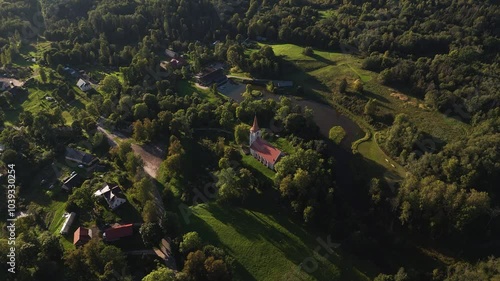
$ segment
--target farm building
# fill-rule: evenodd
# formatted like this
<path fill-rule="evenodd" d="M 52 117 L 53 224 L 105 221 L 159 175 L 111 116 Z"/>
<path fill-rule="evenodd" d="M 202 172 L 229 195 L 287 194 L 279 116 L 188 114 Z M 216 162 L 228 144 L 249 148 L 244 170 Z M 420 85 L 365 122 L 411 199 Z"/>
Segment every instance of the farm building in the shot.
<path fill-rule="evenodd" d="M 96 163 L 97 163 L 98 159 L 92 155 L 72 148 L 67 147 L 66 150 L 65 155 L 65 159 L 72 162 L 83 165 L 84 166 L 88 168 L 89 167 Z"/>
<path fill-rule="evenodd" d="M 61 188 L 66 191 L 71 192 L 73 189 L 81 186 L 83 182 L 83 178 L 76 173 L 74 171 L 70 176 L 63 181 L 63 184 Z"/>
<path fill-rule="evenodd" d="M 104 240 L 109 242 L 118 240 L 122 238 L 128 237 L 133 235 L 133 224 L 128 224 L 124 225 L 116 225 L 112 227 L 105 230 L 103 236 Z"/>
<path fill-rule="evenodd" d="M 220 85 L 224 83 L 228 80 L 227 76 L 224 74 L 223 69 L 219 68 L 220 69 L 217 69 L 202 75 L 198 77 L 198 83 L 201 85 L 205 86 L 209 86 L 215 83 L 218 85 Z"/>
<path fill-rule="evenodd" d="M 175 52 L 172 50 L 166 49 L 165 52 L 166 55 L 171 58 L 177 58 L 179 55 Z"/>
<path fill-rule="evenodd" d="M 77 87 L 81 90 L 85 92 L 91 90 L 92 88 L 91 84 L 88 82 L 82 79 L 79 79 L 77 83 Z"/>
<path fill-rule="evenodd" d="M 64 222 L 60 231 L 61 236 L 62 235 L 66 235 L 68 232 L 73 222 L 76 217 L 76 213 L 72 212 L 68 214 L 65 214 L 66 218 Z"/>
<path fill-rule="evenodd" d="M 83 245 L 90 241 L 92 238 L 92 231 L 93 230 L 82 227 L 79 227 L 74 233 L 74 235 L 73 244 L 78 247 Z"/>

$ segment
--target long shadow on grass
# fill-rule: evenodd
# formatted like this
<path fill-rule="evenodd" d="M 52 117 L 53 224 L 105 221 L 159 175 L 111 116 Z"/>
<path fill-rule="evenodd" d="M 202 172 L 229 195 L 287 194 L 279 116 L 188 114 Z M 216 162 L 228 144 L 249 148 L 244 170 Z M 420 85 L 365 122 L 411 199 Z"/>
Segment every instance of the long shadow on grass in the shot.
<path fill-rule="evenodd" d="M 185 228 L 191 231 L 197 231 L 204 240 L 217 246 L 225 246 L 224 248 L 230 255 L 234 256 L 236 254 L 230 250 L 230 248 L 223 244 L 218 235 L 210 225 L 204 220 L 197 216 L 194 214 L 189 216 L 189 220 L 184 220 Z M 236 273 L 240 280 L 247 280 L 251 281 L 256 280 L 251 274 L 239 261 L 235 260 L 234 265 L 233 263 Z M 218 208 L 212 208 L 211 205 L 205 205 L 204 208 L 206 208 L 212 213 L 215 218 L 220 220 L 222 216 L 214 214 L 212 210 Z"/>
<path fill-rule="evenodd" d="M 297 266 L 306 261 L 314 258 L 313 250 L 318 247 L 322 250 L 319 251 L 324 254 L 326 250 L 322 248 L 319 242 L 315 240 L 313 236 L 307 233 L 301 226 L 294 223 L 284 214 L 265 214 L 272 221 L 274 220 L 279 226 L 270 223 L 262 215 L 250 210 L 245 210 L 238 208 L 226 208 L 215 204 L 211 204 L 208 209 L 214 217 L 224 224 L 230 226 L 243 237 L 255 242 L 264 240 L 273 245 L 268 251 L 280 251 L 284 257 Z M 318 269 L 309 274 L 320 280 L 325 280 L 328 276 L 335 280 L 340 276 L 351 276 L 351 281 L 356 268 L 350 260 L 345 260 L 344 255 L 335 253 L 327 258 L 334 264 L 334 270 L 330 265 L 326 264 L 322 261 L 318 261 Z M 325 237 L 317 236 L 324 241 L 328 240 L 325 234 Z M 293 271 L 295 269 L 293 265 L 289 271 Z M 332 272 L 337 278 L 331 276 Z M 280 230 L 286 228 L 286 232 Z M 347 270 L 339 270 L 343 268 Z"/>
<path fill-rule="evenodd" d="M 318 61 L 322 62 L 329 65 L 336 65 L 336 62 L 329 60 L 317 54 L 313 53 L 313 54 L 309 56 L 317 60 Z"/>
<path fill-rule="evenodd" d="M 299 68 L 296 64 L 286 61 L 282 61 L 283 69 L 286 69 L 282 75 L 283 79 L 288 79 L 292 73 L 295 77 L 300 77 L 300 81 L 296 81 L 299 79 L 295 79 L 294 83 L 300 86 L 304 87 L 305 91 L 304 91 L 307 95 L 306 97 L 309 99 L 315 100 L 319 102 L 325 103 L 322 97 L 314 94 L 310 91 L 326 92 L 330 92 L 330 89 L 315 77 L 307 73 L 303 70 Z"/>
<path fill-rule="evenodd" d="M 380 95 L 376 95 L 376 94 L 370 91 L 366 90 L 364 90 L 362 94 L 362 96 L 372 99 L 375 99 L 381 102 L 388 103 L 390 103 L 390 101 L 386 98 Z"/>

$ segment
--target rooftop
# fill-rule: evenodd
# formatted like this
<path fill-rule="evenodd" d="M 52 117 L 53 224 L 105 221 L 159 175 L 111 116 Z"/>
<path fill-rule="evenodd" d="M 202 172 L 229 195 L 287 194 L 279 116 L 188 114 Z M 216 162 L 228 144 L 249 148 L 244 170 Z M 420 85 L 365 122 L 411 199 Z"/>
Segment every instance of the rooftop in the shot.
<path fill-rule="evenodd" d="M 92 231 L 89 229 L 83 227 L 79 227 L 74 233 L 74 237 L 73 244 L 75 245 L 80 242 L 84 243 L 89 241 L 92 237 Z"/>
<path fill-rule="evenodd" d="M 77 86 L 80 87 L 86 86 L 90 84 L 90 83 L 82 79 L 79 79 L 77 83 Z"/>
<path fill-rule="evenodd" d="M 199 79 L 201 83 L 205 84 L 218 83 L 223 81 L 227 78 L 223 71 L 224 70 L 220 68 L 200 76 Z"/>
<path fill-rule="evenodd" d="M 133 224 L 125 224 L 127 225 L 122 225 L 114 226 L 105 230 L 103 237 L 105 240 L 110 241 L 114 241 L 124 237 L 132 236 L 133 234 Z"/>
<path fill-rule="evenodd" d="M 83 181 L 83 180 L 76 172 L 69 177 L 65 179 L 63 183 L 67 188 L 72 189 L 76 187 L 80 187 L 82 185 Z"/>
<path fill-rule="evenodd" d="M 250 147 L 252 149 L 264 159 L 268 162 L 274 164 L 278 159 L 281 154 L 281 151 L 270 144 L 264 140 L 260 138 L 257 138 L 252 144 Z"/>
<path fill-rule="evenodd" d="M 66 159 L 81 163 L 85 165 L 91 165 L 94 161 L 98 160 L 93 155 L 71 148 L 67 147 L 65 155 Z"/>
<path fill-rule="evenodd" d="M 255 132 L 259 130 L 260 129 L 258 125 L 257 118 L 257 116 L 255 116 L 254 119 L 253 124 L 250 130 L 251 132 Z"/>

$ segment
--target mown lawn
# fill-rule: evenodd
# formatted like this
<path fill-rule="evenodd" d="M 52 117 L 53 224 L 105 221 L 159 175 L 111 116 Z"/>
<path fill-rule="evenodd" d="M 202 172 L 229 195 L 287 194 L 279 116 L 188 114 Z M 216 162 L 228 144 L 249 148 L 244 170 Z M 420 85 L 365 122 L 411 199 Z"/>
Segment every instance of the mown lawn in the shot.
<path fill-rule="evenodd" d="M 285 153 L 290 154 L 292 154 L 295 150 L 295 149 L 291 143 L 286 139 L 282 137 L 280 137 L 273 141 L 270 141 L 274 146 L 278 148 Z"/>
<path fill-rule="evenodd" d="M 258 173 L 264 176 L 270 180 L 270 181 L 274 181 L 275 172 L 269 169 L 251 155 L 243 155 L 243 159 L 242 160 L 243 164 L 250 167 L 253 171 Z"/>
<path fill-rule="evenodd" d="M 48 231 L 56 237 L 61 237 L 62 244 L 65 249 L 69 249 L 73 248 L 73 237 L 72 235 L 78 226 L 78 217 L 75 221 L 73 225 L 66 236 L 61 236 L 59 233 L 63 224 L 65 219 L 62 214 L 65 214 L 65 202 L 67 201 L 68 195 L 57 186 L 51 191 L 55 194 L 51 198 L 47 193 L 48 189 L 42 187 L 38 184 L 43 177 L 43 172 L 42 174 L 36 175 L 35 178 L 27 191 L 23 192 L 23 197 L 26 203 L 32 202 L 44 207 L 46 212 L 45 221 L 48 227 Z"/>
<path fill-rule="evenodd" d="M 182 80 L 177 82 L 176 88 L 177 92 L 180 96 L 192 95 L 193 93 L 197 93 L 200 97 L 212 102 L 216 100 L 219 97 L 216 97 L 211 93 L 209 89 L 203 89 L 196 87 L 194 82 L 186 80 Z"/>
<path fill-rule="evenodd" d="M 410 100 L 406 102 L 391 96 L 391 93 L 399 91 L 380 84 L 377 79 L 378 73 L 361 69 L 362 59 L 349 54 L 330 52 L 315 50 L 312 56 L 302 55 L 303 47 L 291 44 L 272 44 L 271 46 L 276 54 L 292 64 L 284 78 L 291 79 L 298 85 L 302 85 L 310 97 L 321 97 L 329 101 L 333 95 L 340 96 L 338 92 L 338 83 L 345 78 L 350 84 L 359 78 L 364 84 L 364 98 L 373 98 L 377 100 L 378 115 L 406 113 L 420 130 L 433 136 L 442 141 L 450 141 L 461 137 L 469 129 L 467 125 L 455 119 L 447 117 L 441 113 L 423 107 L 425 101 L 409 96 Z"/>
<path fill-rule="evenodd" d="M 385 168 L 386 170 L 396 174 L 401 177 L 405 177 L 405 169 L 396 162 L 392 160 L 392 158 L 388 156 L 382 151 L 373 138 L 369 140 L 364 142 L 363 142 L 358 146 L 358 150 L 360 154 L 364 156 L 365 158 L 370 160 Z"/>
<path fill-rule="evenodd" d="M 269 213 L 248 209 L 229 207 L 223 207 L 216 204 L 202 204 L 191 208 L 192 214 L 189 218 L 184 220 L 185 228 L 189 231 L 195 231 L 199 232 L 204 241 L 222 247 L 235 258 L 235 280 L 257 280 L 261 281 L 292 280 L 370 280 L 375 271 L 368 265 L 360 263 L 336 250 L 326 258 L 327 250 L 321 247 L 317 239 L 327 240 L 327 235 L 315 237 L 307 233 L 301 226 L 296 224 L 284 213 L 277 212 Z M 315 248 L 320 249 L 314 254 Z M 300 268 L 301 263 L 304 267 Z"/>

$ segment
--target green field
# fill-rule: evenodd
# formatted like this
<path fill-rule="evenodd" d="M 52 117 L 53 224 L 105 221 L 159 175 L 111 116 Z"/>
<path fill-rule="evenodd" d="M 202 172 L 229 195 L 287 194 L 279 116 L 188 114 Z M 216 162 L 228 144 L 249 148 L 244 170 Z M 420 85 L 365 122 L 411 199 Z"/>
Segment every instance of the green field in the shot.
<path fill-rule="evenodd" d="M 373 137 L 376 131 L 362 116 L 357 115 L 336 101 L 344 95 L 338 92 L 338 85 L 342 79 L 346 79 L 348 83 L 348 95 L 355 95 L 362 102 L 374 98 L 377 102 L 377 115 L 382 116 L 386 114 L 396 115 L 402 113 L 407 114 L 421 131 L 430 135 L 439 141 L 448 142 L 459 138 L 468 131 L 469 126 L 459 121 L 427 108 L 423 101 L 411 96 L 405 101 L 395 97 L 393 93 L 402 93 L 394 89 L 380 84 L 377 79 L 378 73 L 361 69 L 362 59 L 353 55 L 340 53 L 315 50 L 312 56 L 303 55 L 304 48 L 293 44 L 271 44 L 276 56 L 282 58 L 287 64 L 282 79 L 291 80 L 297 85 L 301 85 L 304 89 L 306 98 L 330 104 L 345 115 L 356 122 L 368 135 L 367 139 L 354 148 L 369 161 L 372 161 L 388 171 L 395 177 L 404 177 L 405 170 L 386 155 L 380 148 Z M 364 83 L 364 94 L 354 93 L 351 88 L 352 83 L 359 79 Z"/>
<path fill-rule="evenodd" d="M 243 164 L 249 167 L 258 173 L 266 177 L 271 181 L 275 180 L 274 179 L 275 172 L 269 169 L 251 155 L 243 155 L 243 159 L 242 160 Z"/>
<path fill-rule="evenodd" d="M 177 92 L 180 96 L 192 95 L 193 93 L 197 93 L 200 97 L 206 99 L 210 101 L 214 101 L 219 97 L 215 97 L 210 91 L 210 89 L 204 89 L 197 87 L 196 86 L 194 82 L 185 80 L 182 80 L 177 82 L 176 88 Z"/>
<path fill-rule="evenodd" d="M 216 204 L 202 204 L 191 208 L 193 213 L 188 220 L 184 220 L 185 228 L 189 231 L 197 231 L 206 242 L 222 247 L 235 258 L 235 280 L 268 280 L 272 281 L 281 280 L 370 280 L 375 272 L 370 265 L 354 260 L 337 249 L 325 259 L 327 252 L 316 239 L 327 241 L 327 235 L 320 235 L 316 237 L 308 233 L 300 226 L 295 223 L 283 213 L 277 212 L 271 212 L 229 207 L 222 207 Z M 300 263 L 305 264 L 302 271 L 299 267 Z M 320 249 L 314 254 L 316 248 Z"/>
<path fill-rule="evenodd" d="M 408 101 L 402 101 L 390 95 L 398 90 L 381 85 L 377 80 L 378 74 L 361 68 L 362 59 L 352 55 L 347 54 L 315 50 L 312 56 L 302 55 L 303 47 L 291 44 L 275 44 L 271 46 L 276 54 L 292 64 L 296 67 L 285 74 L 284 78 L 293 80 L 298 85 L 302 85 L 309 95 L 313 97 L 321 97 L 327 100 L 331 100 L 332 95 L 341 96 L 337 89 L 340 81 L 345 78 L 350 84 L 359 78 L 364 84 L 365 93 L 358 98 L 363 99 L 373 98 L 377 100 L 379 114 L 394 114 L 405 113 L 422 131 L 443 140 L 448 141 L 459 138 L 467 131 L 468 126 L 455 119 L 447 117 L 438 112 L 425 108 L 424 101 L 410 96 Z"/>

